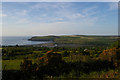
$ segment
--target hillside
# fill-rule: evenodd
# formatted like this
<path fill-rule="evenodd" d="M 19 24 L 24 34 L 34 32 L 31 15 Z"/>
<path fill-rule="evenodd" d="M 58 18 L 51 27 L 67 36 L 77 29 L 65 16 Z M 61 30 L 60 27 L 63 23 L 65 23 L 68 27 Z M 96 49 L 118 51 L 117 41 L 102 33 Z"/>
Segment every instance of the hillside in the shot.
<path fill-rule="evenodd" d="M 62 45 L 84 45 L 85 46 L 86 45 L 91 46 L 89 45 L 98 46 L 105 46 L 112 45 L 110 44 L 114 42 L 119 39 L 118 38 L 117 36 L 93 36 L 79 35 L 66 35 L 64 36 L 37 36 L 33 37 L 30 39 L 28 40 L 33 41 L 52 41 L 56 44 L 64 46 Z"/>

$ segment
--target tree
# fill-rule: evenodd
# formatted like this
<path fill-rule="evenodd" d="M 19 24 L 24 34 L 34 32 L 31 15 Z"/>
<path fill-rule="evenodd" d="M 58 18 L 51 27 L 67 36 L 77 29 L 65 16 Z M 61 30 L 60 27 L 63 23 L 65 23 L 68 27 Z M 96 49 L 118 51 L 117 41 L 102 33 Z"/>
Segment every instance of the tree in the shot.
<path fill-rule="evenodd" d="M 64 69 L 63 67 L 65 64 L 65 63 L 62 59 L 62 58 L 61 54 L 59 54 L 55 52 L 52 50 L 50 51 L 48 51 L 44 56 L 40 58 L 39 63 L 39 65 L 43 65 L 44 67 L 45 74 L 48 74 L 50 76 L 58 76 L 63 73 Z"/>

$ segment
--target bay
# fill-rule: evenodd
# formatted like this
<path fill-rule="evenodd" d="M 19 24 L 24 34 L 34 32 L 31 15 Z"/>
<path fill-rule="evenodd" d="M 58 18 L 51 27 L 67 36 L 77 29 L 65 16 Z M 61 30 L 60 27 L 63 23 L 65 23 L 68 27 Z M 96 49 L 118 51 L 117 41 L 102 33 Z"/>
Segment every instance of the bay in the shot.
<path fill-rule="evenodd" d="M 0 45 L 4 46 L 8 46 L 21 45 L 31 45 L 38 44 L 49 43 L 49 41 L 28 41 L 28 39 L 29 39 L 33 36 L 2 36 L 4 37 L 0 37 Z"/>

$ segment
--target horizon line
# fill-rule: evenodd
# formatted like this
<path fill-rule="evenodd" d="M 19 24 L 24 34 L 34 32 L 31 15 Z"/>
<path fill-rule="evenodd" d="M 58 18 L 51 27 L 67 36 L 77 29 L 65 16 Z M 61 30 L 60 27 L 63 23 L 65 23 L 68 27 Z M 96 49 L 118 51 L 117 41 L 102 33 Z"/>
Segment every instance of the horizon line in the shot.
<path fill-rule="evenodd" d="M 117 34 L 65 34 L 57 35 L 53 34 L 50 34 L 46 35 L 23 35 L 25 36 L 21 35 L 16 36 L 18 35 L 6 35 L 2 36 L 4 35 L 0 36 L 1 37 L 13 37 L 11 36 L 18 37 L 23 37 L 27 36 L 25 37 L 36 36 L 75 36 L 73 35 L 80 36 L 120 36 L 119 34 L 115 35 Z"/>

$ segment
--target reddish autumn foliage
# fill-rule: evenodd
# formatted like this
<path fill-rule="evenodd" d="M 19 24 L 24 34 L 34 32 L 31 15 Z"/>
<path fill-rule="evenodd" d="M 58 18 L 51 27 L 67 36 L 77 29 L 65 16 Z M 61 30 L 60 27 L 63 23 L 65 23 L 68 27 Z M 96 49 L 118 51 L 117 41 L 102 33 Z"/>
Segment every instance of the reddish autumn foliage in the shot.
<path fill-rule="evenodd" d="M 114 63 L 115 66 L 118 67 L 120 62 L 120 48 L 111 48 L 113 49 L 108 49 L 103 51 L 100 55 L 99 58 L 102 60 L 107 60 Z"/>
<path fill-rule="evenodd" d="M 51 51 L 48 51 L 44 56 L 39 58 L 39 63 L 41 64 L 45 64 L 45 65 L 51 62 L 55 62 L 58 61 L 58 62 L 62 60 L 62 58 L 61 54 L 59 54 L 55 52 L 54 53 L 52 49 Z"/>

